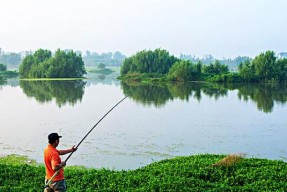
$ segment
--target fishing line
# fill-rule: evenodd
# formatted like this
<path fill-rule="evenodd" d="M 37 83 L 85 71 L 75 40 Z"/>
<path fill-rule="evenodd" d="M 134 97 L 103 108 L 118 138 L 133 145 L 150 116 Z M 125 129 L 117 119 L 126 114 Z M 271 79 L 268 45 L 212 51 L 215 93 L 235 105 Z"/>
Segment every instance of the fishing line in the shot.
<path fill-rule="evenodd" d="M 109 113 L 123 101 L 129 96 L 126 96 L 115 105 L 100 119 L 90 130 L 77 145 L 76 147 L 77 149 L 80 145 L 93 130 Z M 45 187 L 49 187 L 48 186 L 52 181 L 53 178 L 57 175 L 61 168 L 57 170 L 54 174 L 47 182 L 45 186 Z M 67 162 L 70 157 L 71 157 L 74 152 L 75 151 L 71 152 L 64 162 Z"/>

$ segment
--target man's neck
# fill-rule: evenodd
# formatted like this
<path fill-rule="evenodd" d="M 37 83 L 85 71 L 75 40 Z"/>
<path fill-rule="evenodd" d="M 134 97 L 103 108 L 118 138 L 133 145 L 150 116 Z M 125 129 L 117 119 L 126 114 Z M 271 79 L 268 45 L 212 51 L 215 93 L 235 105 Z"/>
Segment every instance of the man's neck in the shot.
<path fill-rule="evenodd" d="M 56 148 L 57 146 L 57 144 L 55 143 L 51 144 L 49 144 L 51 147 Z"/>

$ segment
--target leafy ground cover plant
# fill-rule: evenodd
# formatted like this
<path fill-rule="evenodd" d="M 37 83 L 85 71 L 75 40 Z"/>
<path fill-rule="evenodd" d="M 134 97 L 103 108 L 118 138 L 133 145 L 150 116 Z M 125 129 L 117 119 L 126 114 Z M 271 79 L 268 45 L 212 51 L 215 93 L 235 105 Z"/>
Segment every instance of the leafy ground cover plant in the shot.
<path fill-rule="evenodd" d="M 204 155 L 197 155 L 163 160 L 135 170 L 123 170 L 119 171 L 104 169 L 89 169 L 81 167 L 65 167 L 65 173 L 69 192 L 88 191 L 287 191 L 287 163 L 283 161 L 240 157 L 240 161 L 235 161 L 227 166 L 223 164 L 215 166 L 217 162 L 221 162 L 227 156 L 206 154 Z M 43 187 L 45 171 L 43 165 L 38 165 L 23 157 L 12 156 L 0 158 L 0 192 L 21 191 L 42 191 Z"/>

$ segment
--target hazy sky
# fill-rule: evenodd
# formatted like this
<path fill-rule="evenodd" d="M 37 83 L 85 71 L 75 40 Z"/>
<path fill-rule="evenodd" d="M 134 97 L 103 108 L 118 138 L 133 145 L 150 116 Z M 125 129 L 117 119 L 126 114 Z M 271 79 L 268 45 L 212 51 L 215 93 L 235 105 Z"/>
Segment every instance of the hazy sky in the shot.
<path fill-rule="evenodd" d="M 287 0 L 24 0 L 0 0 L 0 47 L 5 51 L 17 52 L 27 50 L 35 50 L 39 48 L 54 50 L 58 48 L 84 51 L 88 50 L 97 52 L 120 51 L 128 56 L 144 49 L 162 48 L 177 56 L 181 53 L 194 55 L 201 57 L 209 53 L 218 58 L 224 57 L 231 58 L 241 55 L 254 56 L 266 50 L 272 50 L 277 53 L 287 51 Z"/>

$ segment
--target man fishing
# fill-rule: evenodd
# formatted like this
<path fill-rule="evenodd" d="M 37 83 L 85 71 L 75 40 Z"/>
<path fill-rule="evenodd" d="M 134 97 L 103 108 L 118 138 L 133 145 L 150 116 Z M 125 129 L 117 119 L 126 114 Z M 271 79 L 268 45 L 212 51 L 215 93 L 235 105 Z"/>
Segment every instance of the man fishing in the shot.
<path fill-rule="evenodd" d="M 61 136 L 60 136 L 56 133 L 52 133 L 48 135 L 48 141 L 49 143 L 47 147 L 45 148 L 44 153 L 44 158 L 46 174 L 45 181 L 46 184 L 52 177 L 52 181 L 45 188 L 44 192 L 66 192 L 66 184 L 64 176 L 64 171 L 63 167 L 66 165 L 66 161 L 61 161 L 60 155 L 64 155 L 68 153 L 71 153 L 77 150 L 77 147 L 73 146 L 72 148 L 64 150 L 58 150 L 56 149 L 59 144 Z M 53 176 L 58 170 L 58 173 L 53 178 Z"/>
<path fill-rule="evenodd" d="M 80 145 L 85 139 L 100 122 L 117 106 L 128 97 L 126 96 L 115 105 L 97 122 L 83 138 L 78 144 L 76 147 L 74 145 L 72 148 L 65 150 L 57 150 L 56 148 L 59 144 L 59 139 L 63 136 L 60 136 L 56 133 L 51 133 L 48 137 L 49 143 L 45 150 L 44 151 L 44 157 L 46 172 L 45 188 L 45 192 L 66 192 L 66 183 L 64 179 L 63 167 L 65 166 L 68 159 L 70 158 L 74 151 L 76 151 Z M 66 160 L 62 162 L 59 156 L 63 155 L 68 153 L 72 153 L 66 158 Z"/>

